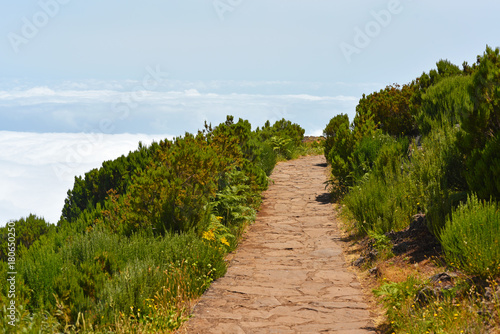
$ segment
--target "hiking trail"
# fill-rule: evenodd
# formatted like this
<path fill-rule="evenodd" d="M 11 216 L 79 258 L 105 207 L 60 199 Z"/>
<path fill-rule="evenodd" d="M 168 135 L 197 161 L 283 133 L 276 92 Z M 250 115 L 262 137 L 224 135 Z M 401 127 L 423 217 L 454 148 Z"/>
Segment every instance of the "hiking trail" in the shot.
<path fill-rule="evenodd" d="M 324 183 L 328 178 L 325 158 L 321 156 L 309 156 L 295 160 L 279 163 L 272 174 L 269 188 L 264 194 L 264 200 L 255 223 L 248 228 L 229 265 L 226 275 L 213 282 L 194 308 L 192 318 L 182 327 L 181 332 L 192 333 L 250 334 L 257 333 L 374 333 L 368 305 L 356 275 L 349 271 L 342 252 L 339 229 L 336 220 L 336 213 L 326 192 Z"/>

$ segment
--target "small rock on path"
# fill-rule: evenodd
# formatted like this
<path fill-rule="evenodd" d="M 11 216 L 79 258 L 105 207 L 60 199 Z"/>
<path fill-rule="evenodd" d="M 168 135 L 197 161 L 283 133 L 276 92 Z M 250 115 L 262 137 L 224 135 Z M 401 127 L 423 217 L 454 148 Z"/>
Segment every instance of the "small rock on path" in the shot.
<path fill-rule="evenodd" d="M 225 276 L 213 282 L 194 309 L 193 316 L 183 328 L 188 333 L 221 333 L 226 334 L 247 333 L 374 333 L 368 307 L 360 285 L 355 274 L 347 270 L 339 240 L 340 236 L 335 219 L 335 212 L 325 193 L 326 163 L 323 156 L 310 156 L 278 164 L 271 177 L 274 182 L 264 194 L 264 201 L 256 221 L 248 230 L 238 248 Z"/>

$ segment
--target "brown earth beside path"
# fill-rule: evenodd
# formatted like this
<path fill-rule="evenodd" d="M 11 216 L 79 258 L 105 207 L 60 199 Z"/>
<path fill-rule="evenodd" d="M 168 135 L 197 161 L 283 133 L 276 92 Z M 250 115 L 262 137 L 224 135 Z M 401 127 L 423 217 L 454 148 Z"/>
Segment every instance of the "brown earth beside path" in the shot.
<path fill-rule="evenodd" d="M 254 333 L 375 333 L 366 300 L 356 275 L 347 269 L 343 254 L 334 208 L 328 201 L 324 183 L 327 179 L 326 164 L 324 156 L 310 156 L 278 164 L 271 176 L 273 182 L 264 194 L 264 200 L 256 221 L 248 230 L 235 253 L 225 276 L 212 283 L 193 310 L 193 317 L 182 327 L 182 332 L 193 333 L 249 334 Z"/>

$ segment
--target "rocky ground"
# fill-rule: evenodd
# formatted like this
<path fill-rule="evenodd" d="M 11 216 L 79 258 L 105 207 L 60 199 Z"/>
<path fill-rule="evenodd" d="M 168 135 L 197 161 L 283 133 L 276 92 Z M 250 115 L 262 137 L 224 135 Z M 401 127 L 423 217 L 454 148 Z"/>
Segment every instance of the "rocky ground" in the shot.
<path fill-rule="evenodd" d="M 346 263 L 342 250 L 340 233 L 336 219 L 336 212 L 330 202 L 324 183 L 327 179 L 327 166 L 323 156 L 311 156 L 278 164 L 271 177 L 273 181 L 265 195 L 263 204 L 256 222 L 249 229 L 232 258 L 226 275 L 213 283 L 194 308 L 193 317 L 182 327 L 181 332 L 196 333 L 375 333 L 367 299 L 356 276 Z"/>

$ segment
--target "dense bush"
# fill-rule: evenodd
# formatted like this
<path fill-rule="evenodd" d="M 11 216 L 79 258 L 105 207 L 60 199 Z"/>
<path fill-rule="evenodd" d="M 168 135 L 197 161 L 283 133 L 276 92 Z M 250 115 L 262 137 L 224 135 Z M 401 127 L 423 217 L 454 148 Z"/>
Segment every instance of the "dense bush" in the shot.
<path fill-rule="evenodd" d="M 268 176 L 271 174 L 277 162 L 278 157 L 271 143 L 265 142 L 260 146 L 259 156 L 259 160 L 257 162 L 257 166 Z"/>
<path fill-rule="evenodd" d="M 401 229 L 409 224 L 411 216 L 417 212 L 417 205 L 414 201 L 414 189 L 411 183 L 406 159 L 402 157 L 402 152 L 407 150 L 407 142 L 386 137 L 382 135 L 369 139 L 365 139 L 356 154 L 356 161 L 361 161 L 360 156 L 369 158 L 364 160 L 365 174 L 357 180 L 356 185 L 352 187 L 344 199 L 344 203 L 356 219 L 359 232 L 365 234 L 371 231 L 382 233 Z M 362 151 L 367 151 L 371 148 L 370 155 L 362 155 Z"/>
<path fill-rule="evenodd" d="M 325 141 L 323 142 L 324 148 L 325 157 L 329 155 L 332 150 L 340 152 L 337 153 L 347 156 L 349 153 L 349 151 L 344 149 L 341 153 L 341 142 L 349 139 L 351 133 L 349 119 L 347 114 L 340 114 L 332 118 L 322 133 L 325 137 Z"/>
<path fill-rule="evenodd" d="M 427 215 L 427 221 L 429 229 L 437 235 L 443 227 L 445 222 L 446 216 L 450 213 L 453 206 L 457 204 L 459 199 L 463 198 L 465 183 L 462 175 L 463 167 L 463 159 L 461 154 L 457 147 L 457 134 L 459 130 L 452 126 L 434 129 L 429 135 L 422 140 L 422 144 L 421 148 L 415 147 L 412 153 L 412 162 L 410 166 L 410 179 L 413 195 L 413 199 L 418 202 L 418 209 Z"/>
<path fill-rule="evenodd" d="M 9 223 L 9 226 L 0 227 L 0 261 L 7 261 L 7 255 L 9 231 L 9 227 L 15 227 L 15 243 L 17 251 L 17 256 L 21 256 L 29 247 L 43 235 L 55 230 L 55 227 L 46 222 L 43 218 L 31 214 L 27 217 Z"/>
<path fill-rule="evenodd" d="M 293 144 L 295 146 L 300 146 L 301 143 L 304 136 L 305 130 L 299 125 L 287 120 L 283 119 L 277 121 L 271 126 L 268 120 L 262 129 L 256 131 L 262 140 L 267 140 L 274 136 L 278 136 L 285 139 L 289 139 Z"/>
<path fill-rule="evenodd" d="M 483 149 L 477 149 L 472 152 L 466 163 L 466 177 L 467 183 L 471 191 L 475 192 L 480 198 L 485 199 L 492 197 L 498 200 L 500 199 L 500 131 L 496 136 L 496 137 L 488 141 Z"/>
<path fill-rule="evenodd" d="M 324 146 L 324 154 L 331 167 L 332 178 L 331 183 L 334 193 L 337 198 L 346 192 L 348 187 L 351 183 L 349 177 L 351 171 L 349 163 L 349 157 L 354 147 L 354 141 L 353 134 L 350 127 L 348 115 L 340 114 L 331 119 L 329 123 L 326 127 L 323 133 L 325 137 Z"/>
<path fill-rule="evenodd" d="M 366 96 L 364 94 L 356 109 L 356 114 L 359 119 L 363 118 L 369 113 L 373 116 L 373 120 L 379 129 L 390 135 L 397 136 L 406 136 L 415 134 L 417 127 L 414 118 L 416 111 L 411 104 L 411 99 L 417 88 L 415 84 L 411 84 L 400 86 L 398 85 L 388 86 L 384 89 Z"/>
<path fill-rule="evenodd" d="M 122 156 L 114 160 L 103 162 L 102 167 L 98 169 L 94 169 L 86 173 L 83 178 L 79 176 L 75 178 L 74 188 L 68 191 L 64 206 L 62 212 L 61 220 L 65 220 L 73 223 L 85 209 L 95 207 L 98 203 L 103 204 L 108 195 L 108 191 L 112 189 L 121 194 L 125 193 L 130 183 L 132 178 L 136 173 L 140 172 L 150 163 L 159 147 L 157 143 L 153 143 L 149 148 L 139 143 L 139 148 L 135 151 L 130 153 L 126 156 Z"/>
<path fill-rule="evenodd" d="M 350 157 L 351 171 L 352 182 L 355 183 L 361 182 L 371 172 L 380 151 L 383 146 L 390 142 L 395 141 L 392 137 L 379 132 L 375 134 L 376 135 L 364 137 L 353 151 Z"/>
<path fill-rule="evenodd" d="M 444 124 L 459 124 L 461 119 L 462 115 L 470 113 L 473 107 L 469 92 L 472 82 L 472 76 L 452 76 L 442 80 L 437 84 L 428 88 L 422 98 L 421 105 L 418 116 L 418 124 L 422 134 L 428 134 L 432 128 L 440 127 Z"/>
<path fill-rule="evenodd" d="M 421 142 L 413 141 L 410 145 L 407 138 L 394 139 L 385 135 L 364 138 L 350 157 L 356 182 L 344 199 L 344 203 L 354 215 L 364 233 L 371 229 L 376 229 L 380 232 L 387 232 L 393 229 L 402 229 L 409 225 L 411 216 L 419 212 L 426 213 L 429 228 L 437 234 L 444 225 L 446 216 L 450 213 L 454 202 L 463 197 L 467 185 L 463 176 L 463 158 L 457 147 L 457 134 L 460 130 L 452 126 L 433 129 Z"/>
<path fill-rule="evenodd" d="M 500 172 L 499 140 L 500 136 L 500 49 L 492 49 L 488 47 L 482 57 L 478 57 L 479 61 L 477 71 L 473 76 L 473 84 L 468 88 L 473 104 L 473 109 L 462 115 L 463 135 L 460 139 L 460 147 L 466 158 L 467 169 L 465 171 L 468 186 L 472 191 L 477 192 L 478 196 L 483 199 L 495 198 L 500 200 L 500 185 L 498 179 Z"/>
<path fill-rule="evenodd" d="M 210 213 L 208 205 L 215 196 L 218 188 L 218 178 L 228 171 L 230 165 L 223 155 L 218 156 L 216 151 L 207 142 L 201 134 L 196 137 L 187 134 L 184 138 L 178 138 L 171 142 L 166 141 L 161 143 L 161 149 L 153 164 L 147 167 L 144 172 L 136 176 L 129 187 L 129 191 L 123 196 L 114 195 L 110 200 L 114 203 L 105 214 L 104 225 L 111 227 L 115 232 L 128 235 L 139 230 L 146 230 L 162 234 L 171 231 L 188 231 L 196 227 L 203 229 Z"/>
<path fill-rule="evenodd" d="M 487 141 L 491 140 L 500 130 L 500 48 L 492 49 L 488 47 L 482 57 L 479 57 L 479 64 L 476 72 L 473 76 L 473 80 L 472 84 L 469 88 L 469 92 L 473 105 L 473 109 L 466 113 L 462 113 L 462 124 L 466 134 L 463 139 L 463 145 L 464 153 L 483 148 Z"/>
<path fill-rule="evenodd" d="M 461 205 L 455 210 L 447 220 L 445 228 L 441 234 L 440 239 L 448 261 L 451 265 L 464 271 L 469 274 L 481 276 L 485 278 L 500 275 L 500 216 L 498 204 L 494 202 L 480 201 L 474 194 L 469 196 L 467 202 Z"/>

